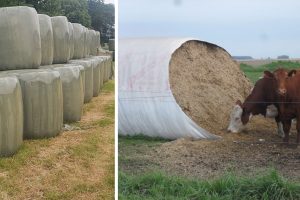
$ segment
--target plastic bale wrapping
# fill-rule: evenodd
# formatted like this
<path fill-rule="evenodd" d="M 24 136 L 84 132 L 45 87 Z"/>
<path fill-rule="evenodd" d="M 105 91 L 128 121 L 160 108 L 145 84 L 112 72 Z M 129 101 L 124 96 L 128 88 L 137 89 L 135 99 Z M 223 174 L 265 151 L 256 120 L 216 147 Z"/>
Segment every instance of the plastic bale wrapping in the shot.
<path fill-rule="evenodd" d="M 54 53 L 53 62 L 54 64 L 59 63 L 67 63 L 69 59 L 70 53 L 70 34 L 67 17 L 63 16 L 56 16 L 51 18 L 53 32 L 54 44 Z"/>
<path fill-rule="evenodd" d="M 97 42 L 98 42 L 97 39 L 97 32 L 93 30 L 92 31 L 92 41 L 90 47 L 90 55 L 96 56 L 97 54 L 97 47 L 98 49 Z"/>
<path fill-rule="evenodd" d="M 1 110 L 0 115 L 0 156 L 10 156 L 14 154 L 18 150 L 22 143 L 23 139 L 23 106 L 21 88 L 17 77 L 13 76 L 4 76 L 0 74 L 0 106 Z"/>
<path fill-rule="evenodd" d="M 88 30 L 85 26 L 84 28 L 84 45 L 83 43 L 84 47 L 84 52 L 83 56 L 84 58 L 88 57 Z"/>
<path fill-rule="evenodd" d="M 109 39 L 109 51 L 115 51 L 115 39 Z"/>
<path fill-rule="evenodd" d="M 138 39 L 125 39 L 119 41 L 119 78 L 118 82 L 119 122 L 119 134 L 126 135 L 142 134 L 154 137 L 162 137 L 172 139 L 184 137 L 203 138 L 213 139 L 217 136 L 210 133 L 222 134 L 227 125 L 232 107 L 235 103 L 236 99 L 244 99 L 251 89 L 251 83 L 240 69 L 237 63 L 233 60 L 228 52 L 219 46 L 210 43 L 188 38 L 142 38 Z"/>
<path fill-rule="evenodd" d="M 25 69 L 34 68 L 38 68 L 41 63 L 41 47 L 40 30 L 38 16 L 36 11 L 33 8 L 21 6 L 19 7 L 10 7 L 0 8 L 0 70 Z"/>
<path fill-rule="evenodd" d="M 38 15 L 39 19 L 40 30 L 41 44 L 41 55 L 42 53 L 41 65 L 51 65 L 53 61 L 53 53 L 54 49 L 53 44 L 54 46 L 53 39 L 53 33 L 51 19 L 48 15 L 40 14 Z"/>
<path fill-rule="evenodd" d="M 73 59 L 79 59 L 84 57 L 84 28 L 81 24 L 75 23 L 73 23 L 74 37 L 74 52 Z"/>
<path fill-rule="evenodd" d="M 100 75 L 99 77 L 100 81 L 99 79 L 99 84 L 100 92 L 102 87 L 103 87 L 104 81 L 104 73 L 105 63 L 105 59 L 103 57 L 97 56 L 95 56 L 91 57 L 98 60 L 98 62 Z"/>
<path fill-rule="evenodd" d="M 100 91 L 100 63 L 98 59 L 96 58 L 95 58 L 89 57 L 91 58 L 87 58 L 85 59 L 92 62 L 93 72 L 93 97 L 97 97 L 99 95 Z"/>
<path fill-rule="evenodd" d="M 70 56 L 69 54 L 69 59 L 72 59 L 74 55 L 74 31 L 73 24 L 69 22 L 68 21 L 70 36 L 70 40 L 69 44 L 70 52 L 69 50 Z"/>
<path fill-rule="evenodd" d="M 52 65 L 44 66 L 41 68 L 46 69 L 51 69 L 59 72 L 61 79 L 62 83 L 63 95 L 63 116 L 64 122 L 75 122 L 80 120 L 82 115 L 83 103 L 83 99 L 84 95 L 82 78 L 81 69 L 80 69 L 82 66 L 74 64 L 59 64 L 57 65 Z"/>
<path fill-rule="evenodd" d="M 78 64 L 83 66 L 85 71 L 85 76 L 84 93 L 84 103 L 86 103 L 90 102 L 93 96 L 93 69 L 92 62 L 88 60 L 70 60 L 69 63 L 72 64 Z"/>
<path fill-rule="evenodd" d="M 101 47 L 100 41 L 101 43 L 100 36 L 101 36 L 99 31 L 96 31 L 97 41 L 96 39 L 97 43 L 96 41 L 97 47 L 97 51 L 98 49 L 102 48 Z M 97 52 L 97 56 L 98 54 L 98 50 Z"/>
<path fill-rule="evenodd" d="M 18 70 L 2 72 L 7 74 L 16 75 L 18 78 L 21 86 L 23 99 L 24 119 L 24 138 L 29 139 L 44 138 L 51 137 L 55 136 L 59 134 L 62 128 L 63 122 L 63 101 L 62 84 L 59 73 L 56 71 L 41 69 L 37 70 Z"/>

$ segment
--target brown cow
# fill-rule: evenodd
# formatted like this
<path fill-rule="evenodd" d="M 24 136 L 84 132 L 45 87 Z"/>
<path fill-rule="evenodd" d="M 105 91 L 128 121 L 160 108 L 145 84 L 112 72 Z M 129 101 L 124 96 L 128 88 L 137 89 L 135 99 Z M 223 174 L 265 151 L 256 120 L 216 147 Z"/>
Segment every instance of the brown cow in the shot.
<path fill-rule="evenodd" d="M 243 104 L 238 100 L 231 114 L 230 118 L 230 122 L 229 126 L 227 130 L 233 132 L 240 132 L 248 122 L 251 116 L 260 114 L 266 117 L 275 118 L 277 123 L 278 129 L 278 133 L 282 138 L 284 135 L 282 128 L 282 125 L 277 116 L 276 100 L 277 96 L 274 92 L 276 88 L 276 81 L 268 76 L 268 72 L 266 72 L 265 76 L 257 81 L 250 95 L 248 96 Z"/>
<path fill-rule="evenodd" d="M 278 97 L 279 118 L 283 125 L 283 129 L 285 134 L 284 142 L 289 143 L 289 133 L 291 126 L 292 119 L 296 117 L 297 123 L 296 122 L 297 135 L 297 139 L 296 141 L 298 145 L 300 141 L 300 86 L 300 73 L 295 70 L 292 70 L 288 73 L 287 70 L 281 68 L 276 70 L 272 74 L 271 72 L 267 72 L 269 78 L 276 80 L 276 87 L 275 91 Z"/>

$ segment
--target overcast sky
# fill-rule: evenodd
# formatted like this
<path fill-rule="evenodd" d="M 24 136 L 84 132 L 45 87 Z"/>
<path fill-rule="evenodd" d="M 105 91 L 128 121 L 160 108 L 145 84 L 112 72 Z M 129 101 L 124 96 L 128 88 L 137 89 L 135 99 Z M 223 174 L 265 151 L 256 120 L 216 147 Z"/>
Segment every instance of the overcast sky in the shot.
<path fill-rule="evenodd" d="M 199 0 L 119 0 L 119 38 L 132 37 L 173 36 L 192 37 L 214 43 L 226 49 L 232 55 L 248 55 L 256 58 L 267 57 L 276 57 L 283 54 L 289 55 L 291 57 L 300 58 L 300 1 L 294 0 Z"/>

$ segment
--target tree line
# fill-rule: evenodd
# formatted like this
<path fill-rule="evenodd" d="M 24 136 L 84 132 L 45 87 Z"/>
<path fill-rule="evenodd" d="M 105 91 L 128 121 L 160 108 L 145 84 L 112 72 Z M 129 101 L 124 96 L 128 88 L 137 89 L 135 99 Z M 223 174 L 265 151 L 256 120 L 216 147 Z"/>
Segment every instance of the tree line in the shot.
<path fill-rule="evenodd" d="M 63 15 L 67 17 L 71 23 L 79 23 L 89 28 L 99 31 L 101 35 L 101 43 L 105 43 L 108 42 L 109 38 L 114 38 L 114 26 L 115 8 L 113 4 L 105 4 L 103 0 L 0 0 L 0 7 L 17 6 L 24 6 L 22 5 L 33 7 L 41 14 L 46 14 L 50 16 L 54 16 Z"/>

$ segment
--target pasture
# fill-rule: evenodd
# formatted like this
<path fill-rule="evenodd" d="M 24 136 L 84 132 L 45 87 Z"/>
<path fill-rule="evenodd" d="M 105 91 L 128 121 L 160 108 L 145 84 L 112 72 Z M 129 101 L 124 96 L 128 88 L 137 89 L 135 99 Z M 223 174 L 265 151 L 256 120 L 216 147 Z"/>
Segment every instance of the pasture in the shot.
<path fill-rule="evenodd" d="M 150 138 L 142 136 L 119 137 L 119 194 L 121 199 L 160 199 L 164 193 L 166 199 L 300 199 L 300 147 L 293 146 L 287 147 L 281 144 L 282 140 L 276 133 L 276 125 L 273 119 L 267 119 L 261 116 L 255 116 L 247 126 L 246 130 L 237 134 L 227 133 L 225 128 L 220 134 L 223 138 L 217 141 L 203 140 L 195 140 L 186 138 L 173 141 L 157 138 Z M 254 83 L 262 75 L 264 70 L 273 70 L 279 67 L 283 67 L 288 69 L 300 67 L 299 63 L 279 61 L 254 68 L 242 63 L 240 67 L 248 78 Z M 294 124 L 290 141 L 294 142 L 296 137 Z"/>

